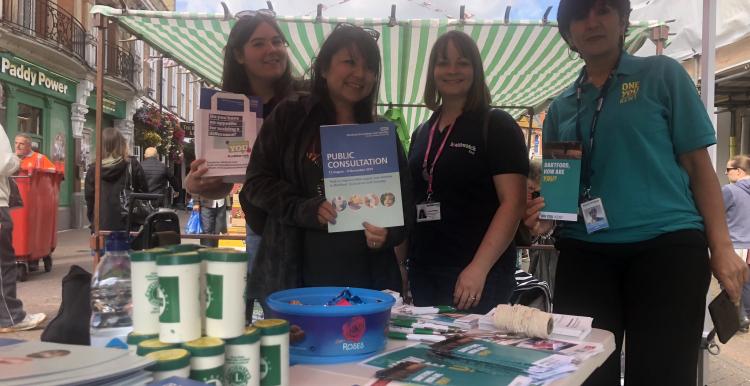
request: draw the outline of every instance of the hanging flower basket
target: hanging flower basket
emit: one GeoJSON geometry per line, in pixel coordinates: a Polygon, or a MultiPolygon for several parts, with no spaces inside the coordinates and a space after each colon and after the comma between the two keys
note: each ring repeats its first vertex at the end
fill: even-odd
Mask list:
{"type": "Polygon", "coordinates": [[[145,105],[137,110],[133,118],[135,126],[135,144],[144,148],[151,147],[155,147],[161,156],[167,156],[171,162],[179,163],[182,161],[184,132],[179,126],[178,121],[174,115],[166,112],[160,112],[158,107],[153,105],[145,105]]]}

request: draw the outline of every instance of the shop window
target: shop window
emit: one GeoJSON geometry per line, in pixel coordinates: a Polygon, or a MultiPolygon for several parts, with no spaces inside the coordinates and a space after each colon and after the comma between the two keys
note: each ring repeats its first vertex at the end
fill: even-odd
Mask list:
{"type": "Polygon", "coordinates": [[[43,136],[43,131],[41,123],[42,117],[42,110],[38,108],[20,103],[19,102],[18,107],[17,121],[18,119],[18,131],[30,134],[34,139],[32,142],[32,147],[36,151],[40,146],[41,139],[43,136]]]}

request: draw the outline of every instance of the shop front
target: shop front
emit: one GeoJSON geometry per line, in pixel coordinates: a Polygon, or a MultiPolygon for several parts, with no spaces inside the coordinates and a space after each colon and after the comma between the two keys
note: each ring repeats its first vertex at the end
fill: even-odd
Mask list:
{"type": "Polygon", "coordinates": [[[0,85],[2,89],[2,111],[0,111],[0,122],[11,140],[17,133],[25,133],[32,137],[32,149],[40,152],[56,163],[64,165],[65,177],[60,188],[57,229],[66,229],[70,227],[71,219],[70,205],[74,185],[73,181],[74,153],[71,126],[71,104],[75,102],[77,82],[17,56],[9,52],[0,52],[0,85]]]}

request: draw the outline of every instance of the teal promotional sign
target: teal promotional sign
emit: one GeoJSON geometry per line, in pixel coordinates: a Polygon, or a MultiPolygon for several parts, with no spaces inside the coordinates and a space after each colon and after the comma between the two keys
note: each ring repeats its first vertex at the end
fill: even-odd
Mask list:
{"type": "Polygon", "coordinates": [[[60,75],[24,60],[9,53],[5,52],[0,53],[0,80],[33,90],[42,94],[49,95],[70,102],[74,102],[76,95],[76,82],[60,75]]]}
{"type": "MultiPolygon", "coordinates": [[[[105,92],[103,99],[103,113],[112,117],[116,119],[125,119],[126,113],[126,105],[125,101],[110,95],[105,92]]],[[[87,106],[91,109],[95,111],[96,109],[96,102],[97,90],[93,90],[91,94],[87,99],[87,106]]]]}
{"type": "Polygon", "coordinates": [[[581,144],[577,142],[553,142],[544,144],[543,151],[541,186],[541,194],[544,198],[545,204],[544,210],[540,214],[540,219],[566,221],[577,221],[578,215],[578,204],[581,167],[581,144]]]}

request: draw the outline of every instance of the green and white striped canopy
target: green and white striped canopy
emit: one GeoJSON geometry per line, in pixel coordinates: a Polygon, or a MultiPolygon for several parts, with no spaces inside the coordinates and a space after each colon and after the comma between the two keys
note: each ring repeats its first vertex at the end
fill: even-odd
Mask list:
{"type": "MultiPolygon", "coordinates": [[[[382,52],[383,70],[379,93],[380,113],[386,110],[389,103],[395,105],[422,105],[426,72],[430,50],[437,37],[448,30],[459,29],[473,37],[480,50],[493,103],[517,117],[526,112],[527,108],[539,108],[574,81],[583,61],[571,56],[566,44],[559,35],[556,24],[527,21],[505,23],[501,20],[464,21],[443,19],[403,20],[390,25],[388,19],[352,18],[325,18],[277,16],[277,20],[289,43],[289,54],[294,74],[300,76],[306,72],[325,38],[339,22],[347,22],[375,29],[381,33],[378,43],[382,52]]],[[[91,11],[115,18],[120,25],[153,47],[176,61],[209,83],[217,86],[221,84],[223,49],[235,19],[225,19],[224,15],[131,10],[125,13],[121,10],[104,6],[94,6],[91,11]]],[[[626,42],[628,52],[636,52],[647,38],[649,27],[658,24],[654,22],[632,23],[626,42]]],[[[424,107],[403,107],[408,127],[412,130],[429,116],[430,111],[424,107]]]]}

